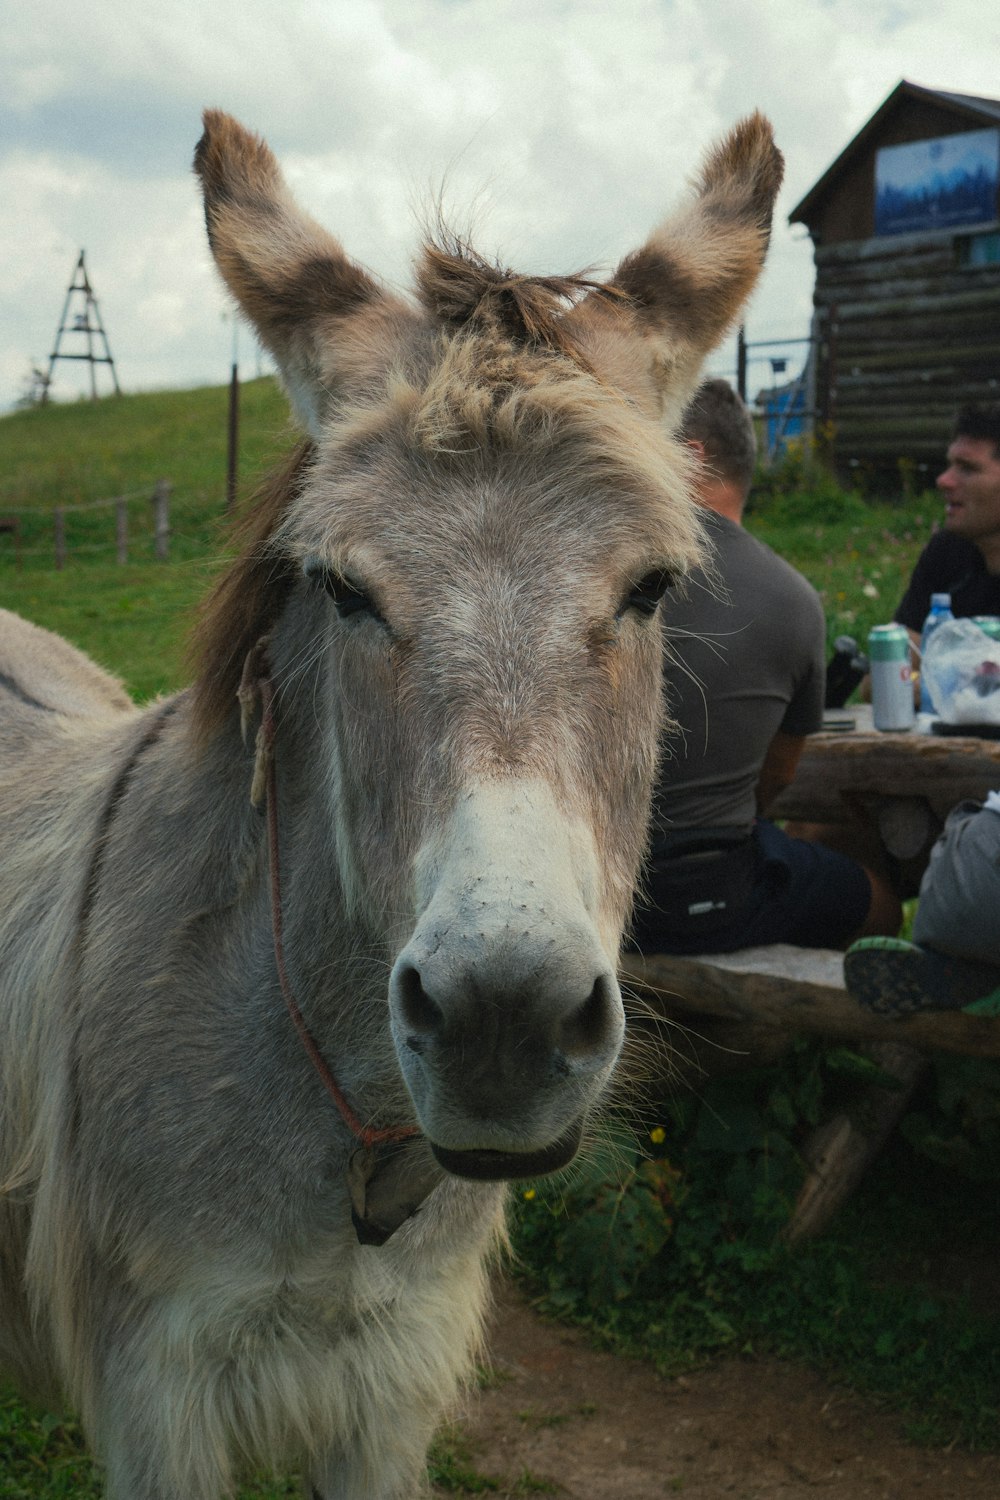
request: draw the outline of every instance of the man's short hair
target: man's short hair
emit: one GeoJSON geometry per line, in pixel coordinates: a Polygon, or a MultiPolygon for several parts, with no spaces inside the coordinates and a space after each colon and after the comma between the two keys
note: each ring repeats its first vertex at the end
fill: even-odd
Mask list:
{"type": "Polygon", "coordinates": [[[714,378],[704,381],[698,388],[684,414],[679,435],[683,441],[699,441],[704,447],[707,468],[723,479],[740,487],[745,495],[751,487],[755,468],[757,447],[755,430],[749,410],[736,392],[725,380],[714,378]]]}
{"type": "Polygon", "coordinates": [[[964,437],[991,442],[1000,457],[1000,402],[991,404],[969,404],[960,409],[954,427],[953,438],[964,437]]]}

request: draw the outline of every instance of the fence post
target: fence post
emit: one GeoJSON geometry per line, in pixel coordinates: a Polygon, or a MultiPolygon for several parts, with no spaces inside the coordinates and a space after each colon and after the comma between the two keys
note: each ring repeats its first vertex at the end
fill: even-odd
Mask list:
{"type": "Polygon", "coordinates": [[[127,501],[123,498],[118,498],[115,502],[116,542],[116,553],[118,565],[123,565],[127,563],[128,542],[128,530],[127,501]]]}
{"type": "Polygon", "coordinates": [[[747,397],[747,350],[745,330],[744,324],[740,324],[737,331],[737,390],[741,399],[745,404],[747,397]]]}
{"type": "Polygon", "coordinates": [[[55,557],[55,568],[60,571],[65,565],[66,557],[65,524],[65,511],[63,506],[57,505],[53,513],[55,557]]]}
{"type": "Polygon", "coordinates": [[[238,449],[239,437],[239,401],[240,393],[238,367],[235,361],[232,366],[231,379],[229,390],[227,443],[226,512],[231,515],[235,509],[237,492],[238,449]]]}
{"type": "Polygon", "coordinates": [[[19,572],[22,568],[21,537],[19,516],[12,516],[0,517],[0,534],[8,534],[12,536],[14,545],[16,567],[19,572]]]}
{"type": "Polygon", "coordinates": [[[154,514],[154,557],[161,561],[167,560],[169,547],[169,501],[172,487],[169,481],[161,478],[156,482],[151,502],[154,514]]]}

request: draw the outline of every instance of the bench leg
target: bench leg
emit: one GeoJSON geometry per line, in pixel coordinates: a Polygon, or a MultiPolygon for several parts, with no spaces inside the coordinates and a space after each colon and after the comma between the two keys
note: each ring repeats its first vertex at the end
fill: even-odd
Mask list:
{"type": "Polygon", "coordinates": [[[926,1056],[903,1043],[871,1043],[861,1050],[887,1074],[896,1080],[897,1087],[868,1084],[849,1108],[817,1128],[802,1151],[809,1170],[783,1237],[790,1245],[821,1233],[860,1182],[869,1164],[874,1160],[904,1112],[910,1098],[928,1066],[926,1056]]]}

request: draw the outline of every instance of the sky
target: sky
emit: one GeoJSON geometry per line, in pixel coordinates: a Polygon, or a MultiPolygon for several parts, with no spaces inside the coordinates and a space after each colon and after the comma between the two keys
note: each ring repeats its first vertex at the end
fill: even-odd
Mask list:
{"type": "MultiPolygon", "coordinates": [[[[995,96],[1000,92],[1000,7],[987,0],[651,0],[210,0],[162,0],[154,7],[121,0],[0,0],[0,412],[27,390],[32,363],[46,367],[81,248],[123,391],[225,383],[234,354],[245,377],[269,367],[223,293],[209,256],[191,160],[204,106],[222,107],[269,140],[301,205],[336,234],[350,254],[394,287],[407,287],[410,261],[430,206],[441,198],[452,227],[472,231],[479,250],[522,272],[610,271],[682,199],[707,147],[753,108],[770,116],[787,165],[768,263],[744,319],[749,341],[800,339],[808,334],[813,282],[812,247],[804,226],[788,226],[788,214],[902,78],[937,89],[995,96]]],[[[59,361],[52,394],[68,400],[87,388],[87,366],[59,361]]],[[[800,359],[802,346],[753,350],[749,389],[772,382],[770,355],[800,359]]],[[[708,361],[714,374],[735,372],[735,344],[729,338],[708,361]]],[[[65,351],[82,349],[80,337],[63,339],[65,351]]],[[[98,369],[99,390],[109,389],[108,371],[98,369]]]]}

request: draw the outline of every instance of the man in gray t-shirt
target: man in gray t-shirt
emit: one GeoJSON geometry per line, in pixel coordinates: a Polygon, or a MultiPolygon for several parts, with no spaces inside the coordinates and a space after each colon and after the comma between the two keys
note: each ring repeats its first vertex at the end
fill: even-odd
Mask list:
{"type": "Polygon", "coordinates": [[[666,736],[654,810],[654,850],[660,835],[672,836],[680,829],[729,827],[749,834],[758,813],[758,783],[777,735],[796,742],[821,728],[825,682],[825,622],[821,601],[812,586],[791,566],[732,519],[710,510],[704,518],[719,582],[699,571],[665,601],[662,620],[669,654],[665,673],[668,710],[680,728],[666,736]]]}
{"type": "Polygon", "coordinates": [[[681,434],[700,461],[696,495],[706,510],[706,531],[712,552],[709,562],[663,601],[667,706],[675,723],[666,732],[652,820],[650,857],[634,935],[642,952],[712,952],[784,941],[814,947],[844,946],[861,934],[895,934],[901,920],[900,904],[884,877],[822,844],[791,838],[762,815],[793,777],[805,737],[821,727],[825,679],[825,624],[821,601],[812,586],[787,563],[742,528],[742,515],[752,479],[756,448],[752,422],[745,406],[724,380],[704,381],[686,414],[681,434]]]}

